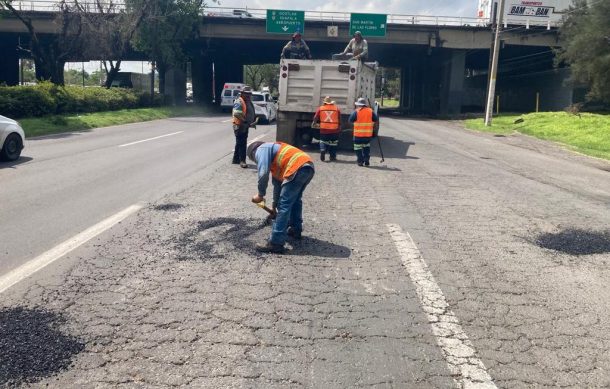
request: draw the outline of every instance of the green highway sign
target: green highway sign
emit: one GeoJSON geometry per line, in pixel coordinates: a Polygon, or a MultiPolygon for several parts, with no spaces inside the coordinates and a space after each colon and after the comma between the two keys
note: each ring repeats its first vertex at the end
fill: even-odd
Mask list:
{"type": "Polygon", "coordinates": [[[304,11],[280,10],[267,10],[266,27],[266,33],[282,33],[291,34],[298,30],[300,32],[304,35],[304,11]]]}
{"type": "Polygon", "coordinates": [[[374,14],[352,13],[350,17],[350,35],[353,35],[355,31],[360,31],[364,37],[382,37],[386,35],[387,15],[383,14],[374,14]]]}

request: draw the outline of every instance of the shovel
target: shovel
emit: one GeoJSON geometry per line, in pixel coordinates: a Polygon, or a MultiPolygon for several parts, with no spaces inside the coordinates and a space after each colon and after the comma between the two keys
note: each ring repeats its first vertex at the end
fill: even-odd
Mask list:
{"type": "Polygon", "coordinates": [[[265,225],[270,225],[275,218],[277,214],[275,210],[273,210],[266,206],[264,201],[262,201],[258,203],[253,203],[255,204],[259,207],[263,209],[267,212],[269,213],[265,221],[265,225]]]}

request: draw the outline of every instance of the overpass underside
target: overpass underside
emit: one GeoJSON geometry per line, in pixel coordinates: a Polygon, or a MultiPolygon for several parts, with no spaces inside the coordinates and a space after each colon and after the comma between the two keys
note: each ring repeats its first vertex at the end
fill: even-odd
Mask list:
{"type": "MultiPolygon", "coordinates": [[[[389,26],[387,38],[368,38],[370,60],[378,61],[381,66],[401,69],[400,110],[407,114],[438,115],[453,115],[465,112],[479,112],[484,110],[491,33],[489,29],[409,26],[389,26]]],[[[192,62],[193,89],[195,101],[204,104],[218,103],[224,82],[243,82],[243,66],[251,64],[278,63],[281,51],[290,35],[265,34],[264,20],[220,20],[205,20],[200,32],[201,38],[188,44],[188,49],[192,62]]],[[[555,33],[530,31],[522,34],[510,33],[505,36],[506,41],[501,50],[497,92],[500,97],[501,111],[526,111],[535,109],[537,97],[540,102],[540,109],[549,110],[561,109],[572,103],[572,88],[563,84],[568,72],[553,70],[553,55],[551,47],[556,45],[555,33]]],[[[332,54],[343,50],[349,39],[347,35],[348,25],[339,23],[339,37],[331,38],[326,36],[327,22],[308,22],[304,37],[310,47],[314,58],[330,59],[332,54]]],[[[0,82],[15,86],[19,79],[19,54],[17,50],[18,39],[27,40],[27,34],[16,32],[0,32],[0,53],[4,57],[0,64],[0,82]]],[[[174,69],[169,79],[174,80],[166,91],[174,102],[183,100],[185,95],[184,76],[179,74],[183,69],[174,69]]],[[[128,58],[132,60],[147,60],[143,54],[131,52],[128,58]]],[[[77,57],[73,61],[102,59],[77,57]]]]}

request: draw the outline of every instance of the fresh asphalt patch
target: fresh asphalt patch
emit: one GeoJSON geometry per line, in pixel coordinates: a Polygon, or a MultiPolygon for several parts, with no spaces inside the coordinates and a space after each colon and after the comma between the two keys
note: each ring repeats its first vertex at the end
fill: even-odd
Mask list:
{"type": "Polygon", "coordinates": [[[16,387],[28,383],[34,383],[68,369],[72,364],[73,357],[83,351],[85,345],[77,338],[62,332],[59,328],[66,322],[62,316],[47,310],[39,308],[12,307],[0,310],[0,387],[16,387]]]}
{"type": "Polygon", "coordinates": [[[195,227],[186,232],[181,236],[176,237],[173,243],[175,244],[181,253],[177,260],[200,260],[221,259],[235,251],[240,251],[248,253],[255,253],[254,249],[255,243],[251,237],[256,234],[264,227],[261,223],[259,219],[244,219],[228,217],[221,217],[198,222],[195,227]]]}
{"type": "Polygon", "coordinates": [[[610,230],[606,231],[591,231],[576,229],[566,229],[556,233],[546,233],[539,235],[534,242],[540,247],[557,251],[576,256],[610,253],[610,230]]]}
{"type": "Polygon", "coordinates": [[[154,206],[153,209],[159,211],[175,211],[180,209],[184,207],[182,204],[172,203],[164,203],[166,204],[162,204],[154,206]]]}

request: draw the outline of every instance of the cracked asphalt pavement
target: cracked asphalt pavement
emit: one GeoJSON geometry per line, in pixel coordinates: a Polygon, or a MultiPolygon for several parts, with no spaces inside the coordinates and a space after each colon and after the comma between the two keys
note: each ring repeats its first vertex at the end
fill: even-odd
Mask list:
{"type": "Polygon", "coordinates": [[[249,202],[256,189],[256,170],[234,167],[227,157],[205,171],[197,184],[145,208],[45,270],[0,295],[0,387],[188,388],[492,388],[610,388],[610,182],[609,163],[572,154],[556,146],[519,135],[502,138],[469,132],[452,123],[384,118],[382,140],[386,162],[380,165],[375,143],[371,168],[357,167],[353,154],[341,152],[338,163],[319,163],[315,149],[308,150],[316,162],[316,175],[304,195],[304,239],[290,242],[286,255],[256,254],[254,245],[268,238],[270,226],[264,226],[265,213],[249,202]],[[430,276],[411,274],[387,226],[397,226],[409,234],[430,276]],[[463,379],[469,366],[481,368],[490,378],[463,379]],[[438,288],[428,295],[426,285],[438,288]]]}

